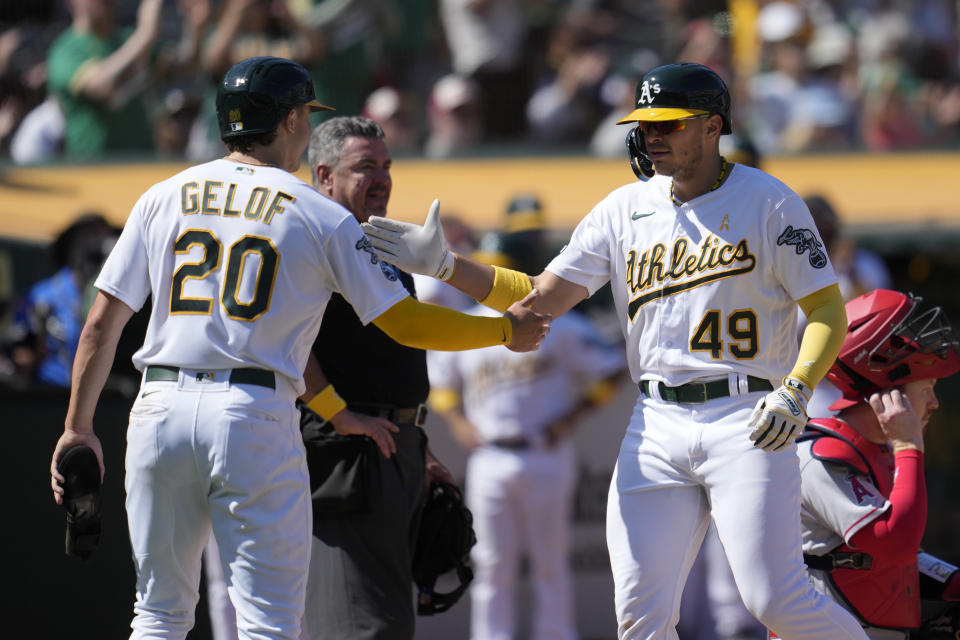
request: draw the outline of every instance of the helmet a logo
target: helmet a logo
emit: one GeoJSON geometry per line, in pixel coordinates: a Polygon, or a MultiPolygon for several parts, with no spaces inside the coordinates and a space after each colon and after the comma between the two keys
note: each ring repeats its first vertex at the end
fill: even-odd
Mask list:
{"type": "Polygon", "coordinates": [[[660,87],[659,83],[652,84],[648,81],[644,80],[642,83],[640,90],[640,94],[637,102],[638,106],[646,104],[652,104],[654,100],[653,94],[657,94],[660,93],[660,87]]]}

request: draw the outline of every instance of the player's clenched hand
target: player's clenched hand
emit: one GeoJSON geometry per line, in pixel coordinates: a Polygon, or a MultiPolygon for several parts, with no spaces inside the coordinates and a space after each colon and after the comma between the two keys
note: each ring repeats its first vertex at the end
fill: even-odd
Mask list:
{"type": "Polygon", "coordinates": [[[514,351],[521,352],[536,350],[549,332],[552,316],[548,314],[541,314],[531,310],[532,306],[539,295],[539,291],[535,289],[522,300],[514,303],[508,309],[504,315],[510,319],[512,327],[511,341],[505,346],[514,351]]]}
{"type": "Polygon", "coordinates": [[[63,484],[66,480],[58,468],[61,459],[66,452],[75,447],[83,445],[90,447],[96,454],[100,466],[101,480],[105,472],[103,457],[102,446],[97,436],[91,431],[78,431],[67,429],[60,437],[55,447],[50,466],[51,480],[51,487],[54,495],[54,499],[57,504],[63,504],[64,489],[63,484]]]}
{"type": "Polygon", "coordinates": [[[786,377],[781,386],[761,399],[754,410],[749,422],[750,438],[756,447],[770,451],[779,449],[791,443],[804,428],[807,421],[807,405],[810,395],[810,389],[801,381],[792,377],[786,377]]]}
{"type": "Polygon", "coordinates": [[[396,451],[396,444],[390,433],[399,432],[399,428],[387,419],[355,413],[348,409],[344,409],[336,414],[330,421],[333,425],[336,432],[341,435],[360,435],[369,437],[374,441],[385,458],[390,458],[396,451]]]}
{"type": "Polygon", "coordinates": [[[377,216],[371,216],[362,226],[373,248],[381,259],[405,271],[431,276],[445,281],[452,275],[456,255],[448,249],[439,219],[439,200],[434,199],[423,226],[411,223],[393,220],[377,216]]]}
{"type": "Polygon", "coordinates": [[[891,389],[872,394],[867,400],[877,417],[879,425],[884,434],[891,443],[895,452],[907,448],[924,450],[923,431],[923,423],[913,407],[908,397],[898,389],[891,389]]]}

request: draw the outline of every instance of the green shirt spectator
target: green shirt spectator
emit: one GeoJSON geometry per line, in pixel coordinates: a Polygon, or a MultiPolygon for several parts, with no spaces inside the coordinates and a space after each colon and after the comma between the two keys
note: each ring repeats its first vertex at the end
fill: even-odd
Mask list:
{"type": "Polygon", "coordinates": [[[119,87],[107,103],[95,100],[79,92],[76,81],[82,70],[94,61],[104,59],[123,45],[133,30],[128,28],[118,31],[105,39],[90,32],[80,32],[72,28],[62,34],[52,45],[48,58],[48,90],[57,97],[66,121],[64,148],[66,156],[76,158],[91,158],[106,152],[145,151],[153,147],[150,123],[142,98],[142,91],[146,83],[146,71],[136,74],[119,87]]]}

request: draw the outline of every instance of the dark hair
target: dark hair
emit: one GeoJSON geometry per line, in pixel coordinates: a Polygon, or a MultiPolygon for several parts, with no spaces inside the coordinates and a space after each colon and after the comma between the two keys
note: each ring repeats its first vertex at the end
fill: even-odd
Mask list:
{"type": "Polygon", "coordinates": [[[808,208],[820,234],[822,239],[828,250],[831,248],[832,244],[839,232],[840,224],[839,216],[833,206],[825,196],[818,194],[812,194],[805,197],[804,201],[808,208]]]}
{"type": "Polygon", "coordinates": [[[222,141],[230,152],[251,153],[256,145],[265,147],[270,145],[276,140],[278,133],[276,127],[271,131],[227,138],[222,138],[222,141]]]}
{"type": "Polygon", "coordinates": [[[73,220],[70,225],[60,232],[54,241],[50,250],[57,269],[62,268],[70,263],[72,250],[77,241],[87,232],[95,230],[112,230],[113,228],[102,214],[91,211],[82,213],[73,220]]]}

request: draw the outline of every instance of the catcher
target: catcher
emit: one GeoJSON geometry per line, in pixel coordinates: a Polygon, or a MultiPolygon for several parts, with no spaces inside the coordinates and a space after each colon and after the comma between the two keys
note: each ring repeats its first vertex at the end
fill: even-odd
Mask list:
{"type": "Polygon", "coordinates": [[[927,515],[927,497],[924,476],[924,432],[931,414],[939,405],[934,390],[937,380],[960,371],[958,344],[940,307],[923,308],[918,296],[880,289],[851,300],[846,306],[848,332],[838,358],[826,376],[844,395],[830,407],[838,413],[832,418],[811,420],[798,442],[801,470],[803,554],[815,587],[855,613],[873,640],[957,638],[957,602],[960,598],[960,574],[957,567],[919,550],[927,515]],[[928,601],[939,610],[924,622],[920,600],[928,601]]]}

